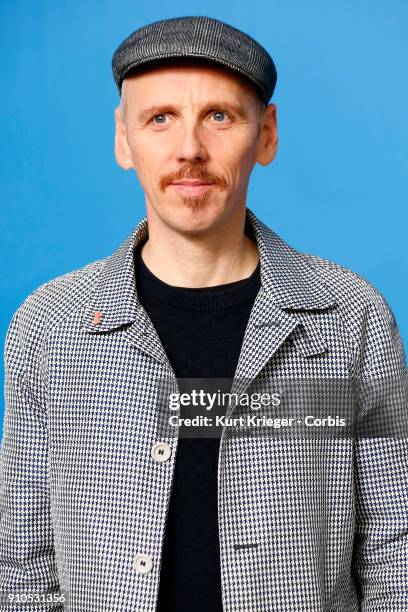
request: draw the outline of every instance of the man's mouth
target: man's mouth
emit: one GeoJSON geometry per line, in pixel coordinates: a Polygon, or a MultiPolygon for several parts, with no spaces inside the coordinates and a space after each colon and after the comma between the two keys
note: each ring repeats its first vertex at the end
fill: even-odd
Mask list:
{"type": "Polygon", "coordinates": [[[187,195],[201,195],[207,192],[216,183],[208,182],[203,180],[197,179],[183,179],[170,183],[170,186],[177,190],[180,193],[187,195]]]}

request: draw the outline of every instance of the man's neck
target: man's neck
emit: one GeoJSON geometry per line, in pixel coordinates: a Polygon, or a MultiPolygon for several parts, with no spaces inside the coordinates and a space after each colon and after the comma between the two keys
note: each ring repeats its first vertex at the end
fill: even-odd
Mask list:
{"type": "Polygon", "coordinates": [[[226,240],[219,241],[214,249],[214,243],[210,244],[179,239],[173,239],[156,241],[149,233],[149,238],[143,245],[141,249],[141,255],[145,264],[155,276],[170,285],[184,287],[207,287],[234,282],[249,277],[255,269],[259,261],[259,254],[256,243],[243,232],[226,240]]]}

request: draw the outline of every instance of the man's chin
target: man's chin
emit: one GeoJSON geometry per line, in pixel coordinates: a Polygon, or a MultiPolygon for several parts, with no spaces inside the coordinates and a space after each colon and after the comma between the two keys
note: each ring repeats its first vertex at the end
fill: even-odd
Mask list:
{"type": "Polygon", "coordinates": [[[194,212],[195,211],[200,211],[209,207],[210,203],[210,199],[206,195],[200,196],[183,196],[180,198],[185,207],[189,209],[194,212]]]}
{"type": "Polygon", "coordinates": [[[183,233],[193,234],[195,233],[199,234],[208,231],[216,223],[218,218],[222,212],[219,201],[218,204],[214,198],[210,198],[205,196],[199,197],[184,196],[177,202],[172,202],[170,206],[166,206],[166,217],[169,224],[174,229],[183,233]]]}

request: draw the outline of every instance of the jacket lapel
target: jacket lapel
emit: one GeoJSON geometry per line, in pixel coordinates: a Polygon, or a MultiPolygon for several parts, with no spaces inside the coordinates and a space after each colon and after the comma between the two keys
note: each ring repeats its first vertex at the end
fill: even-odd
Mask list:
{"type": "Polygon", "coordinates": [[[308,357],[326,352],[326,341],[320,330],[315,314],[336,305],[335,299],[316,271],[308,264],[304,255],[290,247],[274,232],[255,216],[251,210],[247,208],[246,229],[256,241],[260,257],[261,288],[254,303],[246,330],[233,382],[232,392],[242,392],[251,382],[286,340],[292,336],[296,350],[304,357],[308,357]]]}
{"type": "Polygon", "coordinates": [[[132,232],[113,254],[106,259],[98,277],[93,293],[84,313],[83,320],[83,329],[87,332],[94,334],[106,333],[124,327],[123,336],[128,343],[162,363],[174,372],[154,326],[138,298],[134,266],[134,251],[138,244],[145,241],[148,235],[148,229],[147,218],[143,218],[132,232]],[[96,311],[101,313],[100,322],[96,322],[95,315],[96,311]]]}

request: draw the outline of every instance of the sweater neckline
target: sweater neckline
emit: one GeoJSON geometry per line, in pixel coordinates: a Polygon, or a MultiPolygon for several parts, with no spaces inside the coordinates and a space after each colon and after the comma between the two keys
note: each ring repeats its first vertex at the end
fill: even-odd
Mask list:
{"type": "Polygon", "coordinates": [[[254,298],[261,286],[260,275],[260,260],[252,273],[246,278],[229,283],[207,287],[194,288],[174,286],[164,282],[151,272],[143,260],[141,253],[141,244],[134,250],[134,257],[137,293],[142,300],[154,300],[173,307],[185,310],[204,311],[211,312],[231,307],[250,298],[254,298]]]}

